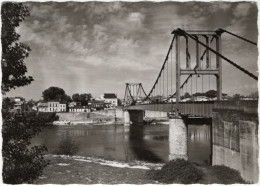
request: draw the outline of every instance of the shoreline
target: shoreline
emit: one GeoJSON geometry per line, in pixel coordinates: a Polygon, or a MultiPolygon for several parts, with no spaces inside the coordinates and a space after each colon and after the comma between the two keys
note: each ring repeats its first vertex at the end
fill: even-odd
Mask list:
{"type": "MultiPolygon", "coordinates": [[[[47,159],[50,160],[50,164],[43,170],[43,174],[32,183],[35,184],[166,184],[152,179],[150,175],[150,171],[159,170],[165,163],[150,163],[141,161],[127,162],[122,161],[118,160],[110,160],[102,158],[94,157],[75,156],[57,155],[50,154],[43,156],[47,159]]],[[[216,173],[213,166],[202,166],[193,164],[204,173],[202,179],[197,181],[196,184],[223,184],[223,180],[220,179],[216,173]]],[[[231,178],[229,185],[235,183],[235,179],[231,178]]],[[[169,183],[172,184],[181,184],[179,183],[169,183]]]]}
{"type": "MultiPolygon", "coordinates": [[[[122,161],[110,160],[106,160],[102,158],[90,157],[76,156],[54,155],[45,155],[46,159],[50,160],[50,164],[43,170],[43,174],[37,179],[32,184],[158,184],[158,181],[152,180],[147,176],[147,171],[152,170],[156,167],[152,168],[155,164],[149,163],[136,161],[136,162],[125,163],[122,161]]],[[[158,164],[157,168],[162,166],[162,164],[158,164]]]]}

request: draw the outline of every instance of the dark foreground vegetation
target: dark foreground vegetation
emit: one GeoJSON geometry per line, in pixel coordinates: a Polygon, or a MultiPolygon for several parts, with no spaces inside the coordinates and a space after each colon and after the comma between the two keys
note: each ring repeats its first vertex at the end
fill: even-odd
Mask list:
{"type": "Polygon", "coordinates": [[[201,179],[203,175],[203,172],[191,163],[183,159],[177,159],[169,162],[162,167],[161,170],[155,170],[148,172],[152,180],[153,179],[163,183],[177,183],[190,184],[195,183],[201,179]]]}
{"type": "Polygon", "coordinates": [[[91,162],[81,161],[77,158],[70,156],[55,156],[49,155],[45,157],[50,160],[50,165],[45,168],[42,176],[35,180],[33,183],[38,184],[171,184],[175,183],[180,184],[194,183],[201,184],[230,184],[239,183],[241,184],[246,183],[241,178],[238,172],[224,166],[198,166],[183,160],[179,160],[168,163],[160,170],[152,170],[128,168],[114,167],[102,164],[91,162]],[[173,170],[173,167],[182,169],[181,171],[173,170]],[[191,171],[186,168],[191,168],[191,171]],[[181,167],[182,164],[184,168],[181,167]],[[166,176],[163,175],[164,172],[166,176]]]}
{"type": "Polygon", "coordinates": [[[3,142],[2,146],[3,166],[3,182],[10,184],[31,183],[35,179],[42,174],[42,169],[48,165],[48,161],[44,159],[43,155],[44,151],[48,151],[44,145],[36,146],[31,146],[30,140],[41,131],[47,121],[48,120],[38,117],[36,113],[26,113],[20,114],[8,112],[2,112],[3,120],[2,130],[3,142]]]}
{"type": "Polygon", "coordinates": [[[246,183],[241,177],[239,172],[238,171],[225,166],[211,166],[201,167],[182,159],[177,159],[171,161],[167,163],[159,170],[152,170],[147,172],[148,176],[153,180],[156,180],[162,183],[169,183],[167,184],[174,183],[189,184],[200,183],[207,184],[214,183],[225,184],[246,183]]]}
{"type": "Polygon", "coordinates": [[[79,144],[78,144],[69,136],[67,135],[63,137],[58,144],[55,151],[54,150],[54,154],[61,155],[66,155],[70,156],[74,155],[78,152],[79,148],[79,144]]]}

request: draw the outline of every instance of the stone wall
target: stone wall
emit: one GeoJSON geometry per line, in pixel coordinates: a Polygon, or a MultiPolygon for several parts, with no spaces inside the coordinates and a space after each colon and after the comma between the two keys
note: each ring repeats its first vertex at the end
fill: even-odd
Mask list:
{"type": "MultiPolygon", "coordinates": [[[[234,106],[230,107],[230,106],[227,107],[222,105],[214,109],[213,110],[212,126],[213,144],[213,150],[212,165],[224,165],[237,170],[240,172],[242,177],[247,181],[256,183],[258,180],[258,154],[259,150],[258,139],[258,116],[254,109],[245,107],[242,109],[238,109],[234,106]]],[[[253,105],[248,105],[249,107],[253,105]]]]}

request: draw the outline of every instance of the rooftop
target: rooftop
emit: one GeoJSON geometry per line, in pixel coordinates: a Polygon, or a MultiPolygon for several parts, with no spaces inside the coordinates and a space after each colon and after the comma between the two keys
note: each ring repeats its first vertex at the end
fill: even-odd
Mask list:
{"type": "Polygon", "coordinates": [[[104,96],[104,98],[117,98],[117,95],[114,93],[105,93],[104,96]]]}

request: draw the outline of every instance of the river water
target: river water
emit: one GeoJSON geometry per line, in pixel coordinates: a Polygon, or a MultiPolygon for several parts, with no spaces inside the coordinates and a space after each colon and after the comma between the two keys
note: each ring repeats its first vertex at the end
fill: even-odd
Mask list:
{"type": "MultiPolygon", "coordinates": [[[[53,153],[57,147],[59,141],[67,135],[71,136],[74,141],[79,145],[79,152],[75,155],[84,156],[92,156],[104,158],[110,158],[127,162],[138,160],[149,162],[167,162],[169,154],[169,144],[168,140],[169,134],[169,125],[157,125],[131,125],[127,126],[123,125],[92,125],[60,126],[49,126],[42,131],[39,135],[32,139],[32,144],[34,145],[45,144],[48,149],[48,154],[53,153]]],[[[188,125],[188,156],[190,161],[200,164],[210,164],[211,146],[210,125],[188,125]]]]}

